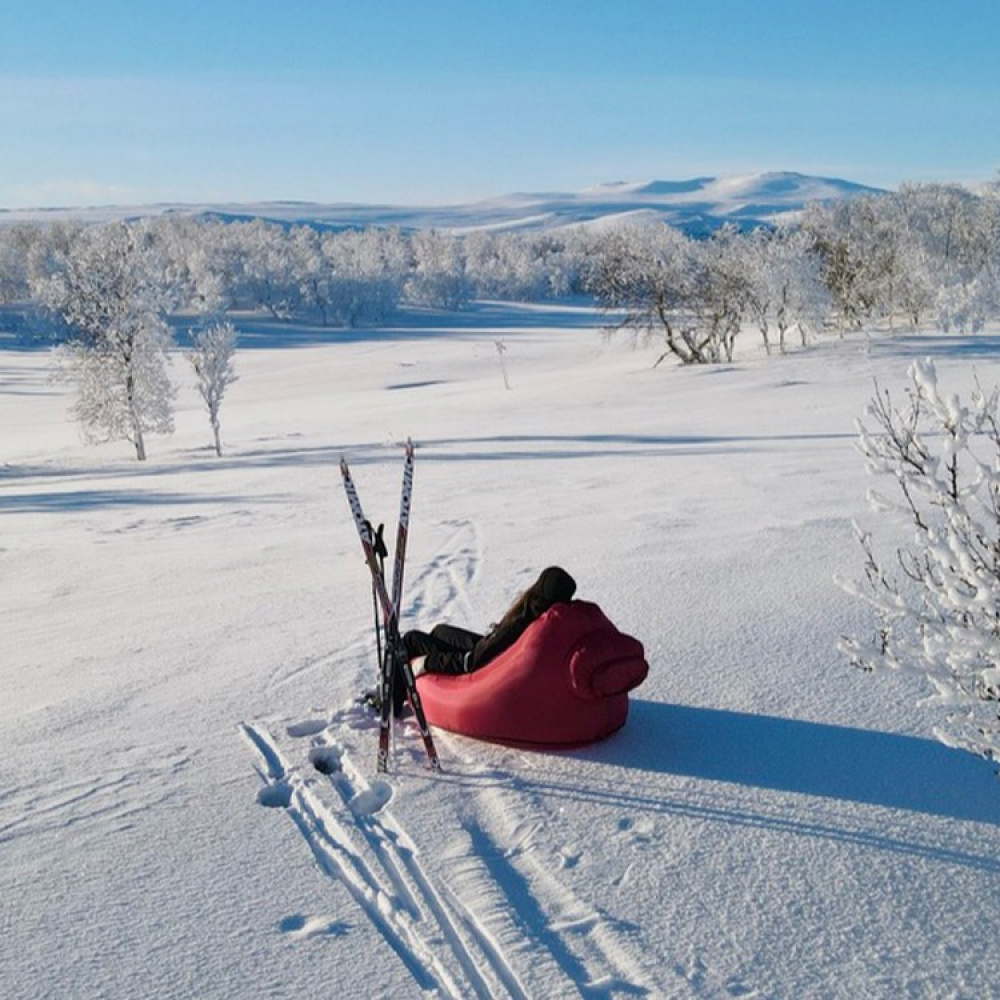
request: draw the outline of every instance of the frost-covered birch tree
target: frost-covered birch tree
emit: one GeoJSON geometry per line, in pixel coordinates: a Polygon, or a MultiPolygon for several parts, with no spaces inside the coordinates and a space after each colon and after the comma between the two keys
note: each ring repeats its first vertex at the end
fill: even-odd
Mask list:
{"type": "Polygon", "coordinates": [[[138,461],[146,458],[145,434],[168,433],[173,429],[172,405],[175,392],[165,369],[172,338],[164,317],[167,301],[162,279],[162,263],[148,226],[119,223],[81,230],[66,247],[53,272],[35,289],[42,302],[62,317],[70,332],[70,340],[61,350],[62,374],[75,383],[77,392],[73,410],[89,443],[125,439],[133,443],[138,461]]]}
{"type": "Polygon", "coordinates": [[[701,327],[697,309],[696,255],[690,240],[677,230],[665,225],[622,225],[600,234],[588,265],[585,286],[605,311],[623,316],[615,329],[635,331],[642,338],[663,338],[665,348],[654,364],[654,368],[672,355],[685,364],[704,363],[720,359],[718,344],[712,341],[711,331],[705,332],[701,327]]]}
{"type": "Polygon", "coordinates": [[[706,241],[698,243],[672,227],[663,224],[621,226],[601,234],[595,246],[585,283],[603,310],[624,315],[616,329],[632,329],[645,338],[662,336],[666,348],[654,364],[654,368],[671,355],[684,364],[706,364],[732,360],[734,341],[748,312],[749,281],[740,248],[740,238],[735,229],[725,228],[706,241]]]}
{"type": "Polygon", "coordinates": [[[867,409],[868,422],[859,421],[860,447],[870,472],[893,483],[891,495],[872,490],[868,496],[874,509],[894,516],[908,527],[911,539],[888,559],[878,554],[872,534],[856,527],[864,555],[864,580],[837,582],[872,608],[877,618],[873,637],[843,637],[840,646],[854,664],[866,670],[904,670],[922,677],[931,691],[925,702],[944,708],[946,722],[934,732],[943,743],[1000,761],[1000,418],[997,388],[987,393],[978,385],[967,403],[940,390],[934,365],[928,360],[911,365],[907,404],[896,408],[888,392],[878,388],[867,409]]]}
{"type": "Polygon", "coordinates": [[[238,336],[236,329],[231,322],[221,322],[193,335],[193,345],[187,356],[196,374],[198,390],[205,404],[213,434],[214,447],[217,457],[222,455],[219,412],[227,387],[238,379],[234,369],[233,362],[238,336]]]}
{"type": "Polygon", "coordinates": [[[772,351],[771,332],[777,331],[779,351],[786,353],[788,332],[797,327],[802,347],[807,346],[807,332],[821,328],[830,306],[830,297],[823,280],[819,257],[814,251],[810,235],[801,229],[779,227],[773,231],[759,229],[743,237],[745,265],[749,284],[748,302],[750,315],[760,331],[767,354],[772,351]]]}

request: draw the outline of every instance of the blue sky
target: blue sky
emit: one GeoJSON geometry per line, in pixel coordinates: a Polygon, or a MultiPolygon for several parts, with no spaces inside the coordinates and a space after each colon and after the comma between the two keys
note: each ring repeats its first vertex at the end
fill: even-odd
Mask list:
{"type": "Polygon", "coordinates": [[[515,191],[572,190],[612,180],[676,179],[767,170],[797,170],[890,187],[906,180],[980,181],[994,178],[1000,165],[1000,0],[602,0],[310,0],[36,0],[0,1],[0,208],[150,202],[288,199],[422,204],[456,202],[515,191]]]}

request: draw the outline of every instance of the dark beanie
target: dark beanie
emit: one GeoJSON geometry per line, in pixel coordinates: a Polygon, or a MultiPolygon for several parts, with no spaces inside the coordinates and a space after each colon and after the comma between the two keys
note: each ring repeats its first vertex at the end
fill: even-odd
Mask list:
{"type": "Polygon", "coordinates": [[[539,591],[546,601],[552,604],[571,601],[576,589],[576,581],[561,567],[553,566],[545,569],[540,575],[537,585],[539,591]]]}

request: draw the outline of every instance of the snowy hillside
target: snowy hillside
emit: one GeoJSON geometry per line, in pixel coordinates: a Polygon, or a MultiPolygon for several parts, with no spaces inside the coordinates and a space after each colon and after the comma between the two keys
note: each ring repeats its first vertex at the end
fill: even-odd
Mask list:
{"type": "Polygon", "coordinates": [[[461,230],[537,230],[596,222],[639,212],[699,235],[727,222],[748,226],[771,223],[811,202],[848,198],[875,190],[848,181],[808,176],[796,173],[776,172],[725,178],[702,177],[690,181],[605,184],[572,193],[515,194],[463,205],[413,207],[409,206],[340,204],[326,205],[301,202],[201,205],[165,205],[98,208],[0,211],[0,225],[27,220],[74,218],[96,221],[173,213],[238,220],[259,218],[286,223],[306,223],[329,227],[399,226],[407,229],[434,228],[461,230]]]}
{"type": "MultiPolygon", "coordinates": [[[[930,739],[936,717],[906,678],[873,678],[852,670],[834,648],[839,636],[863,629],[866,613],[831,582],[861,570],[851,519],[873,525],[853,425],[878,379],[898,391],[911,358],[933,354],[943,386],[958,392],[1000,380],[997,337],[857,337],[766,360],[749,334],[734,365],[651,369],[655,354],[601,336],[601,319],[587,308],[478,305],[460,314],[406,313],[396,326],[339,332],[244,319],[239,376],[221,411],[225,456],[216,458],[187,364],[173,366],[181,390],[174,436],[149,439],[150,461],[135,463],[126,444],[84,448],[67,416],[68,387],[50,382],[50,354],[0,339],[0,608],[0,837],[1,961],[4,1000],[406,998],[696,998],[878,1000],[1000,997],[995,958],[1000,932],[1000,784],[988,764],[930,739]],[[488,625],[544,564],[562,563],[621,628],[643,640],[651,669],[622,732],[577,752],[528,753],[437,733],[444,771],[431,776],[412,725],[401,726],[389,779],[376,781],[374,721],[352,699],[374,676],[370,586],[336,468],[346,455],[370,517],[394,520],[405,436],[418,442],[403,625],[488,625]]],[[[633,198],[723,198],[723,184],[628,193],[633,198]]]]}

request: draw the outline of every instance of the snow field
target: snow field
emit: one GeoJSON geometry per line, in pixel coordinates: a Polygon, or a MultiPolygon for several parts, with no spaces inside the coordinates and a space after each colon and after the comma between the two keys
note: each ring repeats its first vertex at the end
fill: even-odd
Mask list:
{"type": "Polygon", "coordinates": [[[1000,380],[990,338],[858,338],[766,361],[748,336],[735,365],[651,371],[653,353],[600,337],[600,318],[582,309],[477,305],[460,318],[415,314],[396,328],[341,334],[292,328],[296,346],[279,346],[280,326],[247,320],[236,382],[222,407],[223,458],[210,454],[210,430],[183,364],[175,436],[149,439],[150,461],[134,463],[125,444],[83,448],[66,416],[67,388],[48,383],[46,354],[0,348],[0,608],[0,732],[0,895],[5,900],[0,948],[6,996],[27,997],[655,997],[995,997],[993,945],[1000,933],[1000,788],[988,765],[929,740],[933,717],[906,680],[853,673],[834,648],[838,635],[863,628],[865,612],[831,583],[861,569],[849,523],[857,517],[892,538],[865,508],[866,473],[852,441],[873,378],[899,388],[910,355],[933,354],[942,384],[966,392],[975,369],[985,384],[1000,380]],[[375,780],[376,727],[352,699],[374,676],[370,589],[336,467],[346,454],[368,516],[395,524],[403,439],[418,443],[403,625],[488,624],[544,564],[561,562],[619,626],[643,640],[652,669],[622,733],[584,751],[536,755],[437,733],[444,775],[428,775],[414,727],[399,727],[393,773],[375,780]],[[505,390],[495,340],[503,340],[511,387],[505,390]]]}

